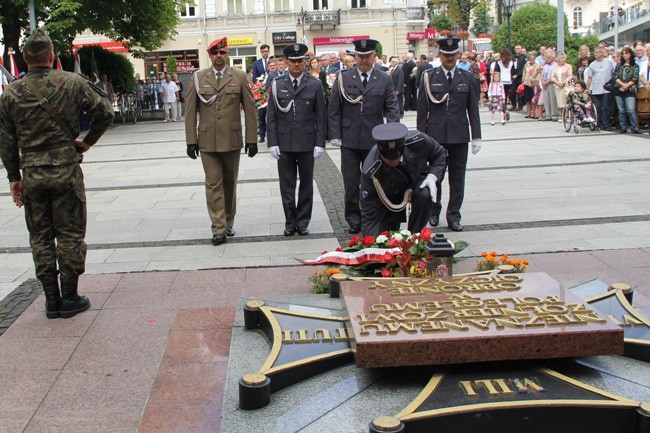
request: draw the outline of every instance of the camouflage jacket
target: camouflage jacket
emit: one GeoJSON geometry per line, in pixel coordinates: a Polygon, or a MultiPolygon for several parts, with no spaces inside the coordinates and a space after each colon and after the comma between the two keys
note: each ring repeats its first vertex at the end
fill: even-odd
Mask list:
{"type": "Polygon", "coordinates": [[[102,96],[102,92],[77,74],[41,67],[31,68],[25,77],[12,83],[0,97],[0,157],[11,181],[21,180],[20,168],[51,165],[56,166],[79,162],[81,158],[74,145],[74,141],[79,135],[79,114],[86,111],[92,118],[91,129],[83,140],[92,146],[106,130],[112,121],[114,114],[106,98],[102,96]],[[48,101],[53,110],[68,127],[75,137],[69,136],[40,104],[38,99],[30,90],[25,80],[32,80],[40,92],[48,101]]]}

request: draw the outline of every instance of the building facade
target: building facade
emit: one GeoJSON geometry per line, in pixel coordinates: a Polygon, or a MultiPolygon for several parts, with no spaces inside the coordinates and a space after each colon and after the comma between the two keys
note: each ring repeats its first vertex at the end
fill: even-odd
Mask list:
{"type": "MultiPolygon", "coordinates": [[[[131,58],[135,71],[146,77],[166,69],[166,58],[170,55],[175,56],[179,71],[208,67],[209,61],[206,49],[211,41],[219,37],[228,36],[231,65],[246,70],[259,55],[259,46],[266,43],[271,47],[271,53],[279,54],[286,45],[297,42],[306,43],[315,54],[334,53],[341,49],[353,49],[353,40],[370,37],[381,42],[383,53],[388,55],[405,53],[409,51],[419,53],[428,51],[428,38],[434,38],[434,34],[425,32],[428,22],[426,0],[196,0],[193,4],[187,3],[181,12],[181,22],[177,28],[178,34],[173,40],[168,40],[155,52],[147,53],[145,59],[131,58]]],[[[86,33],[75,40],[76,45],[91,44],[107,41],[86,33]]]]}

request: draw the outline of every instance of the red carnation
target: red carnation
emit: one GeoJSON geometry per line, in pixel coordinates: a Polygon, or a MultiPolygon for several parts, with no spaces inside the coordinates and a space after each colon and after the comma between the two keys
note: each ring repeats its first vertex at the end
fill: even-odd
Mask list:
{"type": "Polygon", "coordinates": [[[339,247],[337,247],[335,251],[340,252],[338,251],[342,251],[342,249],[339,245],[339,247]]]}
{"type": "Polygon", "coordinates": [[[397,239],[393,238],[391,238],[388,242],[388,246],[389,248],[393,248],[397,247],[399,243],[397,239]]]}
{"type": "Polygon", "coordinates": [[[420,235],[420,239],[425,242],[428,242],[431,238],[432,234],[432,230],[427,227],[424,227],[421,231],[420,235]]]}
{"type": "Polygon", "coordinates": [[[359,242],[359,238],[358,236],[354,236],[350,241],[349,243],[349,247],[353,247],[354,246],[359,242]]]}
{"type": "Polygon", "coordinates": [[[369,235],[366,235],[362,240],[363,245],[367,247],[369,247],[375,243],[375,239],[373,236],[369,235]]]}
{"type": "Polygon", "coordinates": [[[381,271],[381,276],[385,278],[390,277],[392,276],[392,272],[388,269],[387,268],[383,268],[381,271]]]}
{"type": "Polygon", "coordinates": [[[390,235],[389,231],[382,231],[384,232],[380,233],[380,236],[383,236],[390,237],[390,235]]]}

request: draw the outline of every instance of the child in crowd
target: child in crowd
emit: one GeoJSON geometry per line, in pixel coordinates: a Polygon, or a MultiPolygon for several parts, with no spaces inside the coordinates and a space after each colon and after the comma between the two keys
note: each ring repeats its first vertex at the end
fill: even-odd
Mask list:
{"type": "Polygon", "coordinates": [[[586,85],[583,81],[577,80],[574,85],[574,90],[569,93],[568,98],[568,102],[571,107],[576,118],[581,123],[586,122],[591,123],[596,122],[592,115],[592,106],[590,94],[586,89],[586,85]]]}
{"type": "Polygon", "coordinates": [[[501,121],[502,125],[505,125],[505,119],[506,97],[504,86],[500,79],[500,72],[493,72],[491,82],[488,88],[488,97],[489,99],[488,108],[490,112],[491,125],[495,125],[494,120],[495,112],[497,111],[501,113],[501,121]]]}
{"type": "Polygon", "coordinates": [[[536,105],[535,112],[535,118],[539,121],[543,121],[543,112],[544,104],[543,89],[540,82],[536,87],[536,92],[535,97],[533,101],[536,105]]]}

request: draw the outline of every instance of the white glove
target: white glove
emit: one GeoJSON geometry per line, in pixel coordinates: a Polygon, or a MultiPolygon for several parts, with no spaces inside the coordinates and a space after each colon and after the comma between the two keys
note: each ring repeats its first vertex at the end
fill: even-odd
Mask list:
{"type": "Polygon", "coordinates": [[[313,154],[314,160],[317,160],[323,157],[325,152],[324,148],[319,146],[315,146],[314,149],[313,154]]]}
{"type": "Polygon", "coordinates": [[[343,144],[342,143],[340,139],[333,139],[329,141],[332,146],[339,147],[343,144]]]}
{"type": "Polygon", "coordinates": [[[481,149],[481,139],[474,139],[471,144],[472,148],[472,154],[476,155],[481,149]]]}
{"type": "Polygon", "coordinates": [[[281,153],[278,146],[273,146],[269,148],[270,155],[275,159],[278,160],[280,159],[280,155],[281,153]]]}
{"type": "Polygon", "coordinates": [[[430,191],[431,200],[435,203],[436,200],[437,190],[436,184],[437,180],[436,176],[432,174],[428,174],[420,186],[421,189],[428,187],[430,191]]]}

